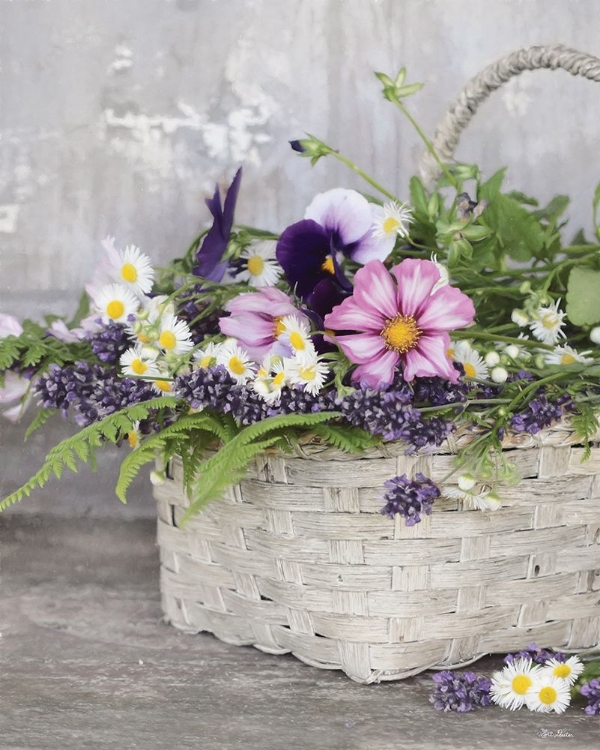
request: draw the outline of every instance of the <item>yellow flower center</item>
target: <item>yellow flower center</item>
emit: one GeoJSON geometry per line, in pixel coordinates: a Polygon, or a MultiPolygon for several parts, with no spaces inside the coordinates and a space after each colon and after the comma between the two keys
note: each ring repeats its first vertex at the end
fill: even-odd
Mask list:
{"type": "Polygon", "coordinates": [[[279,317],[274,317],[273,321],[275,325],[274,326],[274,337],[277,338],[286,331],[286,327],[282,320],[282,316],[277,316],[279,317]]]}
{"type": "Polygon", "coordinates": [[[252,275],[257,276],[261,274],[264,268],[264,260],[259,256],[254,256],[248,259],[247,266],[248,270],[252,275]]]}
{"type": "Polygon", "coordinates": [[[554,667],[553,672],[554,675],[559,678],[566,678],[570,676],[572,670],[570,666],[564,663],[554,667]]]}
{"type": "Polygon", "coordinates": [[[141,359],[137,358],[131,362],[131,368],[135,374],[142,375],[147,371],[148,367],[141,359]]]}
{"type": "Polygon", "coordinates": [[[400,226],[400,222],[395,218],[390,216],[390,217],[386,218],[382,225],[383,231],[387,234],[391,234],[397,231],[398,227],[400,226]]]}
{"type": "Polygon", "coordinates": [[[229,360],[229,369],[236,375],[243,375],[246,371],[246,367],[240,358],[236,356],[232,356],[229,360]]]}
{"type": "Polygon", "coordinates": [[[308,367],[299,369],[299,374],[301,379],[307,381],[313,381],[316,377],[316,371],[314,367],[308,367]]]}
{"type": "Polygon", "coordinates": [[[172,392],[172,386],[170,382],[169,381],[161,380],[156,380],[158,381],[154,381],[154,383],[159,390],[163,392],[168,393],[172,392]]]}
{"type": "Polygon", "coordinates": [[[385,326],[381,332],[381,335],[385,341],[386,348],[390,349],[402,354],[414,348],[417,344],[422,333],[413,317],[399,314],[397,316],[387,321],[385,326]]]}
{"type": "Polygon", "coordinates": [[[475,378],[477,373],[476,374],[476,369],[472,363],[463,363],[463,365],[464,371],[466,376],[470,378],[475,378]]]}
{"type": "Polygon", "coordinates": [[[164,349],[171,350],[175,348],[177,344],[176,338],[172,331],[166,330],[160,334],[159,341],[160,344],[164,349]]]}
{"type": "Polygon", "coordinates": [[[572,354],[566,353],[561,356],[560,363],[563,365],[569,365],[574,363],[577,361],[575,357],[572,354]]]}
{"type": "Polygon", "coordinates": [[[531,678],[527,675],[520,674],[513,678],[512,683],[512,689],[516,694],[521,695],[525,695],[527,691],[533,683],[531,678]]]}
{"type": "Polygon", "coordinates": [[[451,347],[446,350],[446,354],[450,359],[454,359],[455,355],[455,349],[451,347]]]}
{"type": "Polygon", "coordinates": [[[303,351],[306,347],[306,343],[304,339],[301,334],[295,331],[290,334],[290,344],[294,350],[303,351]]]}
{"type": "Polygon", "coordinates": [[[334,275],[335,273],[335,269],[334,262],[332,256],[327,256],[327,257],[321,266],[321,270],[334,275]]]}
{"type": "Polygon", "coordinates": [[[138,333],[137,338],[141,343],[150,343],[150,338],[146,335],[142,333],[138,333]]]}
{"type": "Polygon", "coordinates": [[[284,371],[280,371],[273,379],[272,384],[277,387],[281,386],[283,383],[285,378],[285,374],[284,371]]]}
{"type": "Polygon", "coordinates": [[[554,703],[557,699],[557,692],[554,687],[549,686],[545,686],[540,690],[538,695],[541,702],[546,705],[550,705],[554,703]]]}
{"type": "Polygon", "coordinates": [[[123,279],[127,282],[132,283],[136,282],[138,278],[138,273],[134,265],[130,263],[127,263],[122,266],[121,271],[121,275],[123,279]]]}
{"type": "Polygon", "coordinates": [[[200,361],[200,367],[204,369],[208,368],[211,364],[213,359],[215,359],[210,355],[205,355],[200,361]]]}
{"type": "Polygon", "coordinates": [[[135,430],[134,432],[130,432],[127,437],[129,444],[132,449],[134,449],[138,446],[139,442],[139,436],[138,434],[135,430]]]}
{"type": "Polygon", "coordinates": [[[115,320],[122,317],[125,311],[125,305],[119,300],[112,300],[107,304],[106,308],[106,312],[107,316],[113,320],[115,320]]]}
{"type": "Polygon", "coordinates": [[[559,316],[553,312],[549,312],[544,315],[541,320],[543,326],[548,329],[551,329],[555,327],[559,324],[560,320],[559,316]]]}

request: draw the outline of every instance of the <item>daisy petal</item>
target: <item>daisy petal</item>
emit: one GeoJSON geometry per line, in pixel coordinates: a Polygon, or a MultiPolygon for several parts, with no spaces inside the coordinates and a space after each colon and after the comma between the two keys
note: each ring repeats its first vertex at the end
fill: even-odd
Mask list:
{"type": "Polygon", "coordinates": [[[440,279],[440,273],[435,264],[429,261],[414,259],[406,259],[392,269],[398,283],[398,308],[403,315],[416,317],[426,301],[428,307],[431,302],[430,296],[433,288],[440,279]]]}

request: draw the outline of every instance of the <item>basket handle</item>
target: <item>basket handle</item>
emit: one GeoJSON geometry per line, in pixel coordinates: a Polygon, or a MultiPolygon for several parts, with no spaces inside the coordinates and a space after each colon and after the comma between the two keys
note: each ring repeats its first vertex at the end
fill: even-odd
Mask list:
{"type": "MultiPolygon", "coordinates": [[[[437,128],[433,142],[433,147],[442,161],[446,162],[452,159],[461,134],[470,121],[480,105],[490,94],[512,78],[528,70],[561,68],[573,75],[580,75],[600,83],[600,59],[596,57],[559,44],[535,46],[518,50],[489,65],[469,80],[457,98],[444,115],[437,128]]],[[[425,152],[421,158],[418,169],[427,191],[432,190],[442,170],[429,152],[425,152]]]]}

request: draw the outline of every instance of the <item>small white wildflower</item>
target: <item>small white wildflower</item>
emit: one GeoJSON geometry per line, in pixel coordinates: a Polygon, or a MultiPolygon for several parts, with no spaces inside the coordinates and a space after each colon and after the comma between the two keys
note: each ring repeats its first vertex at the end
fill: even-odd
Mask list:
{"type": "Polygon", "coordinates": [[[566,313],[559,309],[560,300],[556,300],[552,305],[539,307],[535,314],[535,318],[530,324],[530,328],[534,336],[543,343],[552,345],[557,343],[559,339],[566,337],[561,328],[565,325],[564,320],[566,313]]]}
{"type": "Polygon", "coordinates": [[[508,377],[508,371],[504,367],[498,366],[492,369],[490,374],[492,381],[496,383],[501,384],[505,383],[508,377]]]}
{"type": "Polygon", "coordinates": [[[595,326],[597,327],[592,328],[589,334],[589,337],[591,341],[595,344],[600,345],[600,326],[595,326]]]}
{"type": "Polygon", "coordinates": [[[525,327],[530,323],[530,319],[528,315],[524,311],[520,309],[513,309],[511,315],[511,319],[517,326],[521,327],[525,327]]]}
{"type": "Polygon", "coordinates": [[[490,368],[494,367],[500,363],[500,358],[499,354],[495,351],[490,351],[486,353],[484,358],[486,365],[490,368]]]}
{"type": "Polygon", "coordinates": [[[574,349],[567,345],[556,347],[552,352],[548,352],[544,357],[545,364],[550,365],[570,365],[576,363],[589,363],[593,361],[593,359],[586,356],[592,352],[588,351],[579,353],[574,349]]]}

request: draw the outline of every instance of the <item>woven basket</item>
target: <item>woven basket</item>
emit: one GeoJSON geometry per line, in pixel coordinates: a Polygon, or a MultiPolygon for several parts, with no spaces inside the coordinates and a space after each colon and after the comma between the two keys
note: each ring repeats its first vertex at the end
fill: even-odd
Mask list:
{"type": "MultiPolygon", "coordinates": [[[[494,513],[463,509],[457,501],[438,499],[433,513],[411,528],[381,515],[383,483],[394,476],[422,472],[443,487],[457,450],[472,439],[471,433],[459,434],[428,455],[406,456],[401,444],[389,444],[356,457],[313,442],[298,448],[296,456],[266,454],[256,461],[243,481],[181,529],[179,523],[189,502],[182,489],[180,463],[174,461],[166,484],[156,487],[163,606],[167,619],[177,627],[193,633],[208,631],[227,643],[253,646],[270,653],[290,653],[313,666],[342,670],[354,680],[367,683],[403,678],[424,670],[468,663],[488,653],[521,649],[534,640],[538,646],[577,650],[595,647],[600,643],[600,447],[594,447],[590,461],[581,463],[584,452],[567,424],[560,424],[535,436],[509,436],[504,443],[519,471],[520,483],[502,488],[503,507],[494,513]]],[[[469,83],[438,129],[435,146],[444,158],[450,158],[461,131],[481,100],[504,81],[526,69],[561,67],[600,81],[600,60],[560,47],[539,47],[521,51],[487,68],[469,83]]],[[[422,172],[428,182],[434,179],[437,166],[425,159],[422,172]]]]}

